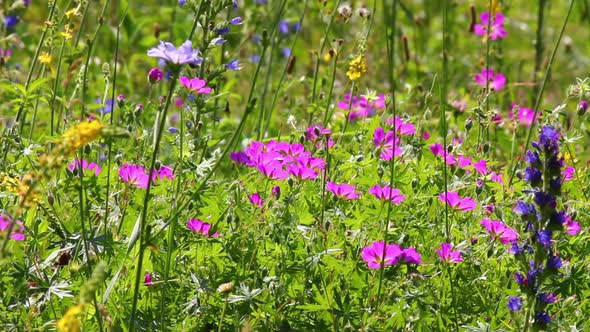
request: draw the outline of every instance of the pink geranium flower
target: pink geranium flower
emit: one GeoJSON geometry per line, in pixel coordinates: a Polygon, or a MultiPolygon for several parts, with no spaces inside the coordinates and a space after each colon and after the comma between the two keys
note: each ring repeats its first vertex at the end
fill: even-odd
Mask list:
{"type": "Polygon", "coordinates": [[[440,249],[437,249],[436,252],[439,256],[442,261],[446,263],[451,263],[455,264],[460,262],[463,261],[463,258],[460,251],[455,250],[452,250],[453,246],[452,244],[446,243],[441,243],[441,245],[440,249]]]}
{"type": "Polygon", "coordinates": [[[197,77],[190,79],[189,78],[185,76],[180,76],[179,80],[187,89],[195,93],[200,94],[207,94],[211,93],[212,89],[209,87],[204,86],[208,83],[204,80],[197,77]]]}
{"type": "Polygon", "coordinates": [[[505,86],[506,82],[506,77],[501,73],[494,74],[494,71],[490,69],[482,69],[481,73],[475,75],[474,78],[476,82],[483,88],[488,88],[495,90],[501,90],[505,86]]]}
{"type": "Polygon", "coordinates": [[[149,287],[152,286],[153,286],[153,282],[152,275],[150,272],[146,272],[144,276],[144,285],[149,287]]]}
{"type": "Polygon", "coordinates": [[[405,195],[402,194],[399,189],[386,186],[375,185],[367,191],[372,194],[379,199],[383,201],[390,201],[395,204],[399,204],[405,200],[405,195]]]}
{"type": "Polygon", "coordinates": [[[517,231],[511,228],[505,224],[498,220],[482,219],[480,224],[485,227],[487,231],[493,239],[498,239],[501,243],[506,244],[510,243],[517,240],[519,236],[518,235],[517,231]]]}
{"type": "Polygon", "coordinates": [[[415,132],[415,127],[411,122],[403,120],[403,119],[399,117],[395,117],[395,122],[393,119],[389,119],[385,122],[389,125],[395,125],[395,130],[398,135],[413,135],[415,132]]]}
{"type": "Polygon", "coordinates": [[[364,248],[361,253],[361,258],[367,263],[369,268],[374,269],[378,269],[383,266],[387,266],[395,264],[399,261],[403,253],[403,251],[401,247],[395,244],[387,244],[383,241],[374,241],[371,245],[364,248]]]}
{"type": "Polygon", "coordinates": [[[355,192],[355,186],[344,183],[340,184],[337,184],[333,182],[328,182],[326,185],[326,190],[330,191],[336,196],[343,199],[348,200],[354,200],[361,196],[360,192],[355,192]]]}
{"type": "Polygon", "coordinates": [[[474,33],[478,35],[487,37],[489,35],[490,40],[494,40],[506,37],[506,31],[504,27],[504,15],[501,13],[496,13],[494,17],[492,18],[489,12],[484,12],[480,15],[481,23],[474,26],[474,33]],[[488,25],[490,29],[488,34],[488,25]]]}
{"type": "Polygon", "coordinates": [[[535,111],[531,109],[526,107],[522,107],[515,103],[512,103],[510,107],[509,114],[510,119],[513,120],[517,118],[519,123],[527,127],[528,128],[532,125],[535,111]],[[516,115],[514,111],[516,107],[517,110],[516,115]]]}
{"type": "Polygon", "coordinates": [[[439,198],[442,202],[446,202],[450,206],[458,210],[464,211],[468,211],[476,209],[477,203],[473,199],[468,197],[464,198],[461,198],[458,193],[454,192],[447,192],[439,194],[439,198]]]}
{"type": "Polygon", "coordinates": [[[90,171],[95,174],[94,175],[98,176],[101,171],[101,168],[97,163],[91,162],[90,163],[86,160],[81,160],[75,159],[75,160],[70,163],[69,163],[67,167],[69,171],[73,173],[81,167],[83,171],[90,171]]]}
{"type": "Polygon", "coordinates": [[[12,231],[11,229],[10,239],[17,241],[21,241],[25,240],[24,232],[25,228],[20,220],[13,221],[9,215],[4,214],[0,214],[0,232],[7,231],[13,223],[12,231]]]}
{"type": "Polygon", "coordinates": [[[133,187],[145,189],[148,185],[149,180],[149,176],[146,171],[142,166],[131,164],[125,163],[119,170],[119,175],[122,181],[128,184],[133,187]]]}
{"type": "Polygon", "coordinates": [[[566,230],[568,234],[573,236],[578,234],[581,230],[581,227],[578,222],[574,220],[568,215],[567,215],[563,225],[566,230]]]}
{"type": "Polygon", "coordinates": [[[563,181],[569,181],[573,179],[574,178],[575,168],[571,166],[567,166],[562,172],[563,181]]]}
{"type": "Polygon", "coordinates": [[[215,233],[211,235],[209,234],[210,232],[211,224],[204,222],[203,222],[199,219],[191,218],[186,224],[188,228],[197,234],[201,234],[205,237],[216,237],[220,235],[220,233],[215,233]]]}
{"type": "Polygon", "coordinates": [[[262,199],[258,193],[254,193],[249,195],[248,196],[249,201],[255,206],[259,208],[262,208],[264,204],[264,200],[262,199]]]}
{"type": "Polygon", "coordinates": [[[403,249],[402,257],[401,258],[403,262],[403,263],[410,264],[422,264],[421,254],[417,252],[415,248],[405,248],[407,249],[403,249]]]}

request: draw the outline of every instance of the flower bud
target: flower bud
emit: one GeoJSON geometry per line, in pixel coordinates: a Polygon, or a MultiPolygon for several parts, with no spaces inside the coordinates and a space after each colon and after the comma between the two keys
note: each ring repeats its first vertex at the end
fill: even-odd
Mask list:
{"type": "Polygon", "coordinates": [[[162,80],[163,74],[161,69],[157,68],[152,68],[148,73],[148,79],[150,83],[150,84],[154,84],[162,80]]]}
{"type": "Polygon", "coordinates": [[[578,104],[577,108],[577,112],[579,116],[581,116],[585,114],[587,110],[588,106],[588,102],[584,100],[581,100],[578,104]]]}

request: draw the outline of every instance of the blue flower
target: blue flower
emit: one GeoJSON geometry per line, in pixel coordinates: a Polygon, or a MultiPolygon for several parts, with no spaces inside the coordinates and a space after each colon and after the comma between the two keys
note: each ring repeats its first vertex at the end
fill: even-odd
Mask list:
{"type": "Polygon", "coordinates": [[[527,167],[524,173],[524,177],[523,177],[525,181],[531,182],[532,185],[535,186],[535,184],[539,184],[542,180],[542,175],[541,171],[536,168],[532,167],[527,167]]]}
{"type": "Polygon", "coordinates": [[[510,311],[519,311],[522,307],[522,302],[520,298],[521,297],[514,296],[510,296],[508,300],[507,306],[510,311]]]}
{"type": "Polygon", "coordinates": [[[236,17],[232,19],[229,22],[229,24],[235,25],[239,25],[243,22],[241,17],[236,17]]]}
{"type": "Polygon", "coordinates": [[[542,293],[537,296],[539,302],[546,304],[551,304],[556,302],[557,300],[557,296],[555,295],[557,294],[544,292],[545,293],[542,293]]]}
{"type": "Polygon", "coordinates": [[[280,33],[285,35],[289,34],[289,22],[285,20],[283,20],[279,22],[279,24],[278,28],[280,33]]]}
{"type": "Polygon", "coordinates": [[[520,201],[517,201],[515,206],[513,210],[516,213],[524,217],[537,214],[536,213],[535,208],[533,204],[528,204],[524,202],[519,200],[520,201]]]}
{"type": "Polygon", "coordinates": [[[165,60],[170,63],[179,65],[186,64],[200,65],[202,62],[202,58],[198,57],[199,53],[198,49],[192,49],[192,41],[186,40],[181,46],[177,48],[172,44],[168,42],[160,41],[160,44],[156,47],[148,50],[147,56],[156,57],[165,60]]]}
{"type": "Polygon", "coordinates": [[[232,60],[225,65],[228,70],[231,70],[236,71],[241,70],[242,67],[241,66],[238,59],[233,59],[235,60],[232,60]]]}
{"type": "Polygon", "coordinates": [[[285,47],[281,49],[281,54],[282,52],[283,57],[287,58],[290,57],[291,53],[291,49],[289,47],[285,47]]]}
{"type": "Polygon", "coordinates": [[[535,323],[545,325],[551,322],[552,320],[549,314],[545,311],[540,311],[535,313],[535,323]]]}
{"type": "Polygon", "coordinates": [[[540,165],[541,161],[539,155],[537,151],[528,150],[525,156],[524,160],[534,166],[536,166],[540,165]]]}
{"type": "Polygon", "coordinates": [[[551,247],[552,241],[552,232],[549,230],[541,230],[537,232],[537,241],[546,247],[551,247]]]}
{"type": "Polygon", "coordinates": [[[183,6],[184,5],[186,4],[186,0],[178,0],[179,5],[183,6]]]}
{"type": "Polygon", "coordinates": [[[224,35],[228,33],[229,33],[230,30],[228,26],[225,26],[225,27],[215,30],[215,32],[219,35],[224,35]]]}
{"type": "Polygon", "coordinates": [[[548,258],[547,263],[547,268],[556,270],[562,267],[563,265],[563,263],[559,254],[555,255],[552,255],[548,258]]]}
{"type": "Polygon", "coordinates": [[[8,15],[10,16],[6,16],[4,21],[6,28],[10,29],[11,28],[15,26],[19,21],[19,17],[14,15],[8,15]]]}

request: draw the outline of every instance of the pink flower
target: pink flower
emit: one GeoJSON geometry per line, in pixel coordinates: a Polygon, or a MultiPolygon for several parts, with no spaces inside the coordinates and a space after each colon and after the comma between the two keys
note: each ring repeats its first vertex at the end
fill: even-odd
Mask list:
{"type": "Polygon", "coordinates": [[[394,204],[399,204],[405,200],[405,195],[401,194],[400,190],[396,188],[392,188],[388,186],[381,187],[380,185],[375,185],[367,191],[372,194],[379,199],[383,201],[390,200],[394,204]]]}
{"type": "Polygon", "coordinates": [[[156,178],[157,180],[161,180],[165,178],[169,180],[173,180],[175,176],[171,167],[170,166],[162,165],[159,170],[153,173],[153,178],[155,182],[156,178]]]}
{"type": "Polygon", "coordinates": [[[490,12],[483,12],[480,17],[482,23],[474,25],[474,32],[478,35],[487,37],[488,35],[491,40],[495,40],[499,38],[503,38],[506,36],[506,32],[504,28],[504,15],[501,13],[496,13],[494,17],[490,23],[490,12]],[[488,28],[488,24],[490,28],[489,35],[487,29],[488,28]]]}
{"type": "Polygon", "coordinates": [[[415,248],[405,248],[407,249],[403,249],[402,257],[401,258],[403,261],[403,263],[410,264],[422,264],[422,262],[421,255],[417,252],[415,248]]]}
{"type": "Polygon", "coordinates": [[[453,100],[455,101],[451,102],[451,106],[453,106],[457,111],[461,112],[465,112],[465,111],[467,107],[467,102],[463,100],[453,100]]]}
{"type": "Polygon", "coordinates": [[[352,200],[357,199],[361,195],[359,192],[355,192],[355,186],[344,183],[339,185],[333,182],[328,182],[326,185],[326,189],[331,192],[336,196],[343,199],[348,200],[352,200]]]}
{"type": "Polygon", "coordinates": [[[488,172],[487,164],[486,160],[482,159],[477,162],[473,163],[474,169],[480,174],[485,176],[488,172]]]}
{"type": "Polygon", "coordinates": [[[255,206],[259,208],[262,208],[264,204],[264,200],[262,199],[258,193],[254,193],[249,195],[248,196],[249,201],[255,206]]]}
{"type": "Polygon", "coordinates": [[[476,74],[474,77],[475,81],[483,88],[487,88],[488,86],[492,89],[497,91],[502,89],[506,83],[506,77],[502,73],[494,74],[494,71],[490,69],[483,69],[480,74],[476,74]]]}
{"type": "Polygon", "coordinates": [[[511,228],[500,221],[496,220],[482,219],[480,224],[485,227],[487,231],[493,239],[498,239],[501,243],[506,244],[510,243],[517,240],[519,236],[518,235],[517,231],[511,228]]]}
{"type": "Polygon", "coordinates": [[[144,276],[144,282],[145,286],[149,286],[147,287],[153,286],[152,274],[150,272],[146,272],[144,276]]]}
{"type": "Polygon", "coordinates": [[[565,228],[567,233],[572,236],[576,235],[581,231],[581,227],[578,222],[573,220],[569,215],[567,215],[564,223],[563,224],[564,228],[565,228]]]}
{"type": "Polygon", "coordinates": [[[122,181],[134,187],[143,189],[147,188],[149,180],[149,176],[146,171],[142,166],[125,163],[119,170],[119,175],[122,181]]]}
{"type": "Polygon", "coordinates": [[[517,111],[517,116],[519,123],[527,127],[528,128],[532,125],[534,116],[534,110],[525,107],[521,107],[517,104],[516,103],[512,103],[510,107],[509,114],[510,119],[513,120],[515,119],[515,115],[514,110],[516,107],[517,111]]]}
{"type": "Polygon", "coordinates": [[[452,250],[453,246],[452,244],[446,243],[441,243],[441,245],[440,249],[437,249],[436,252],[439,256],[442,261],[446,263],[451,263],[455,264],[460,262],[463,261],[463,258],[460,251],[454,251],[452,250]]]}
{"type": "Polygon", "coordinates": [[[562,172],[563,182],[571,180],[574,178],[575,168],[571,166],[567,166],[562,172]]]}
{"type": "Polygon", "coordinates": [[[458,193],[454,192],[447,192],[439,194],[439,198],[442,202],[446,202],[450,206],[458,210],[464,211],[468,211],[473,210],[477,207],[477,203],[473,199],[468,197],[464,198],[461,198],[458,193]]]}
{"type": "Polygon", "coordinates": [[[83,171],[91,171],[95,174],[94,175],[98,176],[101,171],[101,167],[96,163],[92,162],[90,163],[87,161],[83,159],[80,164],[80,160],[76,159],[73,162],[69,163],[67,167],[69,171],[73,173],[79,169],[81,165],[81,167],[83,171]]]}
{"type": "Polygon", "coordinates": [[[320,125],[316,124],[308,128],[305,133],[306,140],[313,142],[317,148],[321,148],[325,147],[325,142],[327,142],[329,148],[334,145],[334,141],[330,137],[332,131],[320,125]]]}
{"type": "Polygon", "coordinates": [[[13,225],[11,232],[10,238],[15,241],[21,241],[25,240],[24,232],[25,228],[20,220],[13,221],[9,215],[4,214],[0,214],[0,232],[7,231],[10,227],[12,223],[13,225]]]}
{"type": "Polygon", "coordinates": [[[204,80],[197,77],[190,79],[189,78],[185,76],[180,76],[179,80],[186,88],[195,93],[200,94],[207,94],[211,93],[212,89],[209,87],[204,86],[208,83],[204,80]]]}
{"type": "Polygon", "coordinates": [[[354,121],[358,119],[366,118],[374,115],[377,113],[377,109],[381,109],[385,108],[385,97],[383,94],[379,94],[376,99],[369,100],[364,96],[352,96],[352,102],[351,99],[351,94],[345,94],[345,98],[337,103],[337,108],[344,110],[349,110],[350,105],[349,118],[350,121],[354,121]]]}
{"type": "Polygon", "coordinates": [[[211,224],[204,222],[203,222],[199,219],[197,219],[191,218],[186,224],[188,228],[198,234],[200,234],[204,236],[205,237],[216,237],[220,235],[220,233],[215,233],[211,235],[209,235],[211,224]]]}
{"type": "Polygon", "coordinates": [[[442,155],[443,150],[443,146],[439,143],[435,143],[431,145],[429,147],[431,151],[435,156],[439,156],[442,155]]]}
{"type": "Polygon", "coordinates": [[[379,127],[374,132],[373,142],[375,147],[384,149],[381,152],[380,157],[384,160],[389,161],[394,157],[401,156],[402,152],[401,148],[397,145],[399,142],[399,137],[394,137],[394,132],[392,131],[385,132],[383,128],[379,127]]]}
{"type": "Polygon", "coordinates": [[[367,263],[369,268],[374,269],[379,269],[383,266],[387,266],[395,264],[399,261],[403,253],[403,251],[401,247],[395,244],[387,244],[383,241],[374,241],[371,245],[364,248],[361,253],[361,258],[367,263]]]}
{"type": "Polygon", "coordinates": [[[385,122],[389,125],[393,125],[395,124],[395,130],[398,135],[413,135],[415,132],[415,126],[411,123],[407,121],[405,121],[401,118],[399,117],[395,117],[395,123],[393,119],[389,119],[385,122]]]}

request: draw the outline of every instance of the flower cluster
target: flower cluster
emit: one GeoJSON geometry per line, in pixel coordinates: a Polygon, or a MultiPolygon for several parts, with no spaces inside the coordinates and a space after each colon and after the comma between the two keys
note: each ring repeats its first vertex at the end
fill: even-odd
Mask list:
{"type": "MultiPolygon", "coordinates": [[[[581,229],[579,224],[565,211],[558,208],[558,199],[562,194],[562,190],[564,159],[560,156],[559,141],[561,137],[560,133],[553,126],[543,126],[538,141],[531,144],[535,148],[526,152],[525,160],[528,164],[524,172],[523,178],[530,184],[531,189],[524,192],[531,197],[532,203],[523,200],[517,201],[514,207],[514,212],[520,216],[527,234],[519,244],[514,238],[510,252],[517,257],[526,273],[515,272],[515,281],[526,296],[530,306],[535,310],[534,323],[537,328],[544,328],[553,320],[547,310],[548,305],[556,301],[556,294],[547,292],[550,288],[546,281],[551,277],[555,276],[564,263],[560,254],[557,250],[555,238],[559,232],[564,231],[571,235],[577,234],[581,229]]],[[[509,307],[521,308],[513,303],[519,303],[514,299],[509,299],[509,307]]]]}
{"type": "Polygon", "coordinates": [[[429,148],[434,155],[438,157],[444,158],[446,157],[445,161],[447,165],[456,167],[463,170],[467,173],[474,171],[478,174],[484,177],[489,177],[493,181],[502,184],[503,182],[503,175],[491,170],[485,159],[481,159],[475,162],[472,157],[460,154],[445,153],[444,147],[440,143],[436,143],[429,146],[429,148]]]}
{"type": "Polygon", "coordinates": [[[378,110],[385,109],[385,96],[382,94],[377,95],[375,98],[369,98],[363,95],[357,96],[353,96],[348,93],[344,95],[344,100],[338,101],[337,106],[340,110],[349,111],[348,116],[348,120],[353,121],[369,117],[377,114],[378,110]]]}
{"type": "Polygon", "coordinates": [[[259,172],[272,179],[286,179],[291,176],[295,178],[305,180],[317,178],[326,165],[326,161],[324,159],[312,156],[311,152],[306,151],[304,146],[298,143],[294,144],[272,140],[267,143],[256,141],[252,142],[243,152],[232,152],[230,157],[235,163],[244,164],[249,167],[256,168],[259,172]]]}
{"type": "Polygon", "coordinates": [[[396,244],[387,244],[383,241],[375,241],[370,245],[362,249],[361,257],[367,264],[370,269],[379,269],[382,267],[393,265],[400,263],[413,264],[422,264],[421,255],[416,250],[415,248],[403,248],[396,244]]]}
{"type": "Polygon", "coordinates": [[[353,81],[360,78],[367,70],[365,58],[363,55],[359,55],[350,61],[348,70],[346,74],[348,78],[352,81],[353,81]]]}

